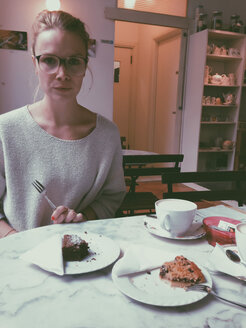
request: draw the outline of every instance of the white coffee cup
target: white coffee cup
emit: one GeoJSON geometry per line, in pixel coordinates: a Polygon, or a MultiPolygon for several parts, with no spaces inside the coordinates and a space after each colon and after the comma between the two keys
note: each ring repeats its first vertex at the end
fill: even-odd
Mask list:
{"type": "Polygon", "coordinates": [[[241,258],[245,263],[246,261],[246,223],[239,223],[236,227],[235,234],[237,247],[239,252],[239,254],[241,258]]]}
{"type": "Polygon", "coordinates": [[[195,217],[197,208],[196,204],[190,201],[179,199],[162,199],[155,202],[155,207],[157,218],[160,223],[160,227],[171,233],[172,235],[176,236],[180,236],[187,232],[191,225],[195,217]]]}

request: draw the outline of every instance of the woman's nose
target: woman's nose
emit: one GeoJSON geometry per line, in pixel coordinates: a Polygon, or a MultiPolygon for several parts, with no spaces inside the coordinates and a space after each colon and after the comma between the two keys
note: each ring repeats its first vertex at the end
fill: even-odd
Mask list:
{"type": "Polygon", "coordinates": [[[64,80],[69,79],[70,79],[70,77],[65,66],[63,65],[65,64],[60,64],[57,70],[56,77],[56,78],[64,80]]]}

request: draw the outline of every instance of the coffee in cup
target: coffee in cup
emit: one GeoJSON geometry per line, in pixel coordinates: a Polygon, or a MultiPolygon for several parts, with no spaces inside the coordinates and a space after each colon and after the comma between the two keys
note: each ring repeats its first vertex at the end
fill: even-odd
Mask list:
{"type": "Polygon", "coordinates": [[[237,247],[239,252],[239,254],[241,258],[245,263],[246,261],[246,223],[239,223],[236,227],[235,234],[237,247]]]}
{"type": "Polygon", "coordinates": [[[160,223],[160,227],[171,233],[172,235],[176,236],[180,236],[186,233],[190,227],[196,215],[197,205],[191,201],[179,199],[162,199],[155,202],[155,207],[157,218],[160,223]]]}

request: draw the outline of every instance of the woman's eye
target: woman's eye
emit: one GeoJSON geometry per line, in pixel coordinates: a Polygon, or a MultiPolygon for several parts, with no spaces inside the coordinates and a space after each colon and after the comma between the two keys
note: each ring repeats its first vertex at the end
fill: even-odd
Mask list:
{"type": "Polygon", "coordinates": [[[81,59],[80,58],[72,57],[73,58],[69,58],[67,62],[69,66],[70,65],[75,66],[77,65],[81,65],[81,59]]]}
{"type": "Polygon", "coordinates": [[[57,62],[57,60],[53,57],[46,57],[42,59],[42,62],[50,66],[51,65],[55,65],[57,62]]]}

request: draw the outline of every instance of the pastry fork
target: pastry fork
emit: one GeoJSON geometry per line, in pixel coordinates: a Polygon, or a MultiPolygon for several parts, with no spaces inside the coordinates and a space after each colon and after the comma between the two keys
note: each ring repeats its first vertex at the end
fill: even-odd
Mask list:
{"type": "Polygon", "coordinates": [[[56,205],[50,200],[46,194],[46,192],[45,188],[39,181],[35,179],[32,183],[32,184],[41,195],[42,193],[52,209],[54,210],[56,209],[56,205]]]}
{"type": "Polygon", "coordinates": [[[244,303],[232,301],[223,297],[219,296],[217,293],[212,290],[212,288],[206,285],[198,284],[199,285],[194,285],[187,287],[186,286],[186,291],[196,291],[205,292],[209,294],[209,293],[216,297],[217,298],[232,304],[242,307],[246,309],[246,303],[242,304],[244,303]]]}

